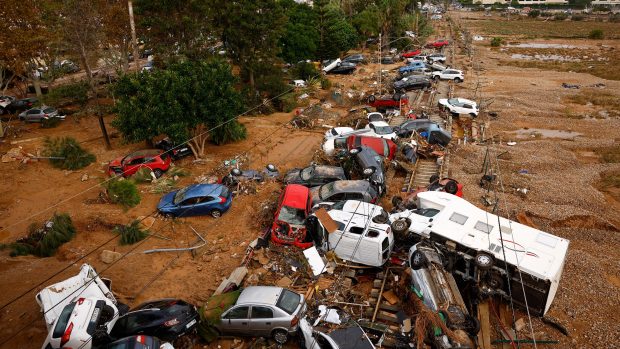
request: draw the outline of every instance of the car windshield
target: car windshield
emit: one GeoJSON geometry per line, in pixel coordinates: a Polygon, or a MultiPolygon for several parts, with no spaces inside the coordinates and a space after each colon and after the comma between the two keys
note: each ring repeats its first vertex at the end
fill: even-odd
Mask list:
{"type": "Polygon", "coordinates": [[[460,104],[458,99],[454,98],[450,99],[448,99],[448,103],[452,105],[458,105],[460,104]]]}
{"type": "Polygon", "coordinates": [[[50,107],[45,109],[42,111],[45,113],[52,113],[56,110],[55,109],[50,107]]]}
{"type": "Polygon", "coordinates": [[[302,170],[301,171],[300,176],[302,180],[308,180],[312,178],[314,173],[314,168],[312,167],[308,167],[302,170]]]}
{"type": "Polygon", "coordinates": [[[76,304],[77,303],[73,302],[64,307],[58,319],[51,338],[56,338],[61,337],[64,333],[70,318],[71,314],[73,311],[76,304]]]}
{"type": "Polygon", "coordinates": [[[391,127],[389,126],[375,126],[375,133],[381,135],[391,134],[393,131],[391,127]]]}
{"type": "Polygon", "coordinates": [[[334,183],[336,182],[331,182],[320,187],[319,192],[319,198],[324,199],[325,199],[330,196],[334,189],[334,183]]]}
{"type": "Polygon", "coordinates": [[[297,308],[299,304],[301,299],[300,295],[284,288],[276,304],[276,306],[285,311],[289,314],[292,314],[297,308]]]}
{"type": "Polygon", "coordinates": [[[190,187],[186,187],[181,189],[175,194],[173,201],[174,204],[177,205],[181,203],[185,199],[187,191],[191,188],[190,187]]]}
{"type": "Polygon", "coordinates": [[[304,221],[306,217],[306,212],[302,209],[294,208],[287,206],[282,206],[279,213],[277,220],[281,221],[286,222],[292,225],[303,225],[304,221]]]}
{"type": "Polygon", "coordinates": [[[337,130],[335,129],[337,128],[332,128],[331,130],[331,134],[333,135],[337,135],[339,134],[337,130]]]}
{"type": "Polygon", "coordinates": [[[346,146],[346,138],[338,138],[334,140],[334,148],[345,148],[346,146]]]}

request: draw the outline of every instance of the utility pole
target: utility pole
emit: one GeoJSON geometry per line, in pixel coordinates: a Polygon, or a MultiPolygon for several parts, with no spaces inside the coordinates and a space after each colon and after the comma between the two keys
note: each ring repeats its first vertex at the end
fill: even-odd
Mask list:
{"type": "Polygon", "coordinates": [[[131,31],[133,46],[133,50],[134,62],[136,63],[136,67],[138,67],[138,47],[135,26],[132,1],[128,0],[128,7],[130,22],[131,31]]]}

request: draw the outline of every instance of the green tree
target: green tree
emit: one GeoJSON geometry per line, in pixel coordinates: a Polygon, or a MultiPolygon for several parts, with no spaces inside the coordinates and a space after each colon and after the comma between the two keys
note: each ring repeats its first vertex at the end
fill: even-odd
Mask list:
{"type": "Polygon", "coordinates": [[[337,58],[342,53],[356,46],[358,39],[355,29],[345,16],[343,11],[337,6],[331,3],[327,0],[319,0],[314,2],[314,8],[317,14],[318,27],[319,33],[319,57],[321,61],[325,59],[337,58]]]}
{"type": "Polygon", "coordinates": [[[310,6],[303,4],[298,4],[291,0],[282,1],[288,20],[285,26],[284,32],[279,41],[279,45],[281,50],[280,57],[286,62],[291,63],[295,63],[302,60],[315,59],[319,43],[319,33],[317,27],[317,16],[310,6]]]}
{"type": "Polygon", "coordinates": [[[376,36],[380,33],[379,14],[379,8],[373,4],[366,8],[352,18],[352,24],[356,29],[362,40],[363,45],[365,46],[366,40],[367,38],[376,36]]]}
{"type": "Polygon", "coordinates": [[[251,89],[256,88],[255,70],[259,64],[267,64],[275,62],[278,54],[278,43],[283,32],[286,21],[284,10],[278,1],[272,0],[241,0],[237,1],[219,0],[212,0],[212,6],[218,10],[213,19],[216,25],[221,31],[221,36],[230,57],[244,72],[251,89]]]}
{"type": "Polygon", "coordinates": [[[232,75],[230,65],[220,60],[212,59],[205,62],[196,62],[190,61],[172,64],[167,70],[155,70],[149,73],[135,73],[122,76],[115,86],[114,91],[117,98],[117,117],[112,123],[122,134],[125,140],[130,142],[147,141],[164,133],[177,143],[192,139],[188,144],[196,157],[203,157],[207,139],[216,144],[221,144],[245,138],[246,134],[245,128],[234,118],[242,109],[242,101],[240,93],[234,87],[238,80],[232,75]]]}

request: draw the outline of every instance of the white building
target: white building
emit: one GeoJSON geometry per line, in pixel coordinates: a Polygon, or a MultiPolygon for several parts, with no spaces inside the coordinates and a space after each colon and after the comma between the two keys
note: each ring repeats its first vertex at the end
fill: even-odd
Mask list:
{"type": "Polygon", "coordinates": [[[593,0],[591,3],[592,6],[600,5],[607,6],[619,6],[620,4],[620,0],[593,0]]]}
{"type": "MultiPolygon", "coordinates": [[[[518,5],[529,5],[550,4],[568,4],[568,0],[518,0],[518,5]]],[[[512,0],[475,0],[473,4],[492,5],[496,3],[506,4],[510,4],[512,0]]],[[[591,3],[594,5],[597,1],[606,2],[620,3],[620,0],[595,0],[591,3]]]]}

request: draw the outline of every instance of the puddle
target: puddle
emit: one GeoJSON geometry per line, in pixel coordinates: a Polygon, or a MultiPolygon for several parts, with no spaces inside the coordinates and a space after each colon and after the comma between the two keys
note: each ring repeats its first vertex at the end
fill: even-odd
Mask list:
{"type": "Polygon", "coordinates": [[[506,47],[523,48],[547,49],[564,49],[585,48],[587,47],[579,46],[581,47],[571,45],[561,44],[557,44],[535,43],[521,43],[519,44],[512,44],[506,45],[506,47]]]}
{"type": "Polygon", "coordinates": [[[513,59],[530,60],[549,61],[572,62],[578,62],[582,59],[572,57],[554,54],[547,54],[549,55],[543,54],[530,55],[524,54],[512,54],[511,57],[513,59]]]}
{"type": "Polygon", "coordinates": [[[552,138],[569,139],[573,139],[578,136],[583,135],[580,133],[572,131],[558,130],[546,129],[530,128],[528,129],[522,129],[515,131],[518,136],[536,138],[534,137],[552,138]]]}

